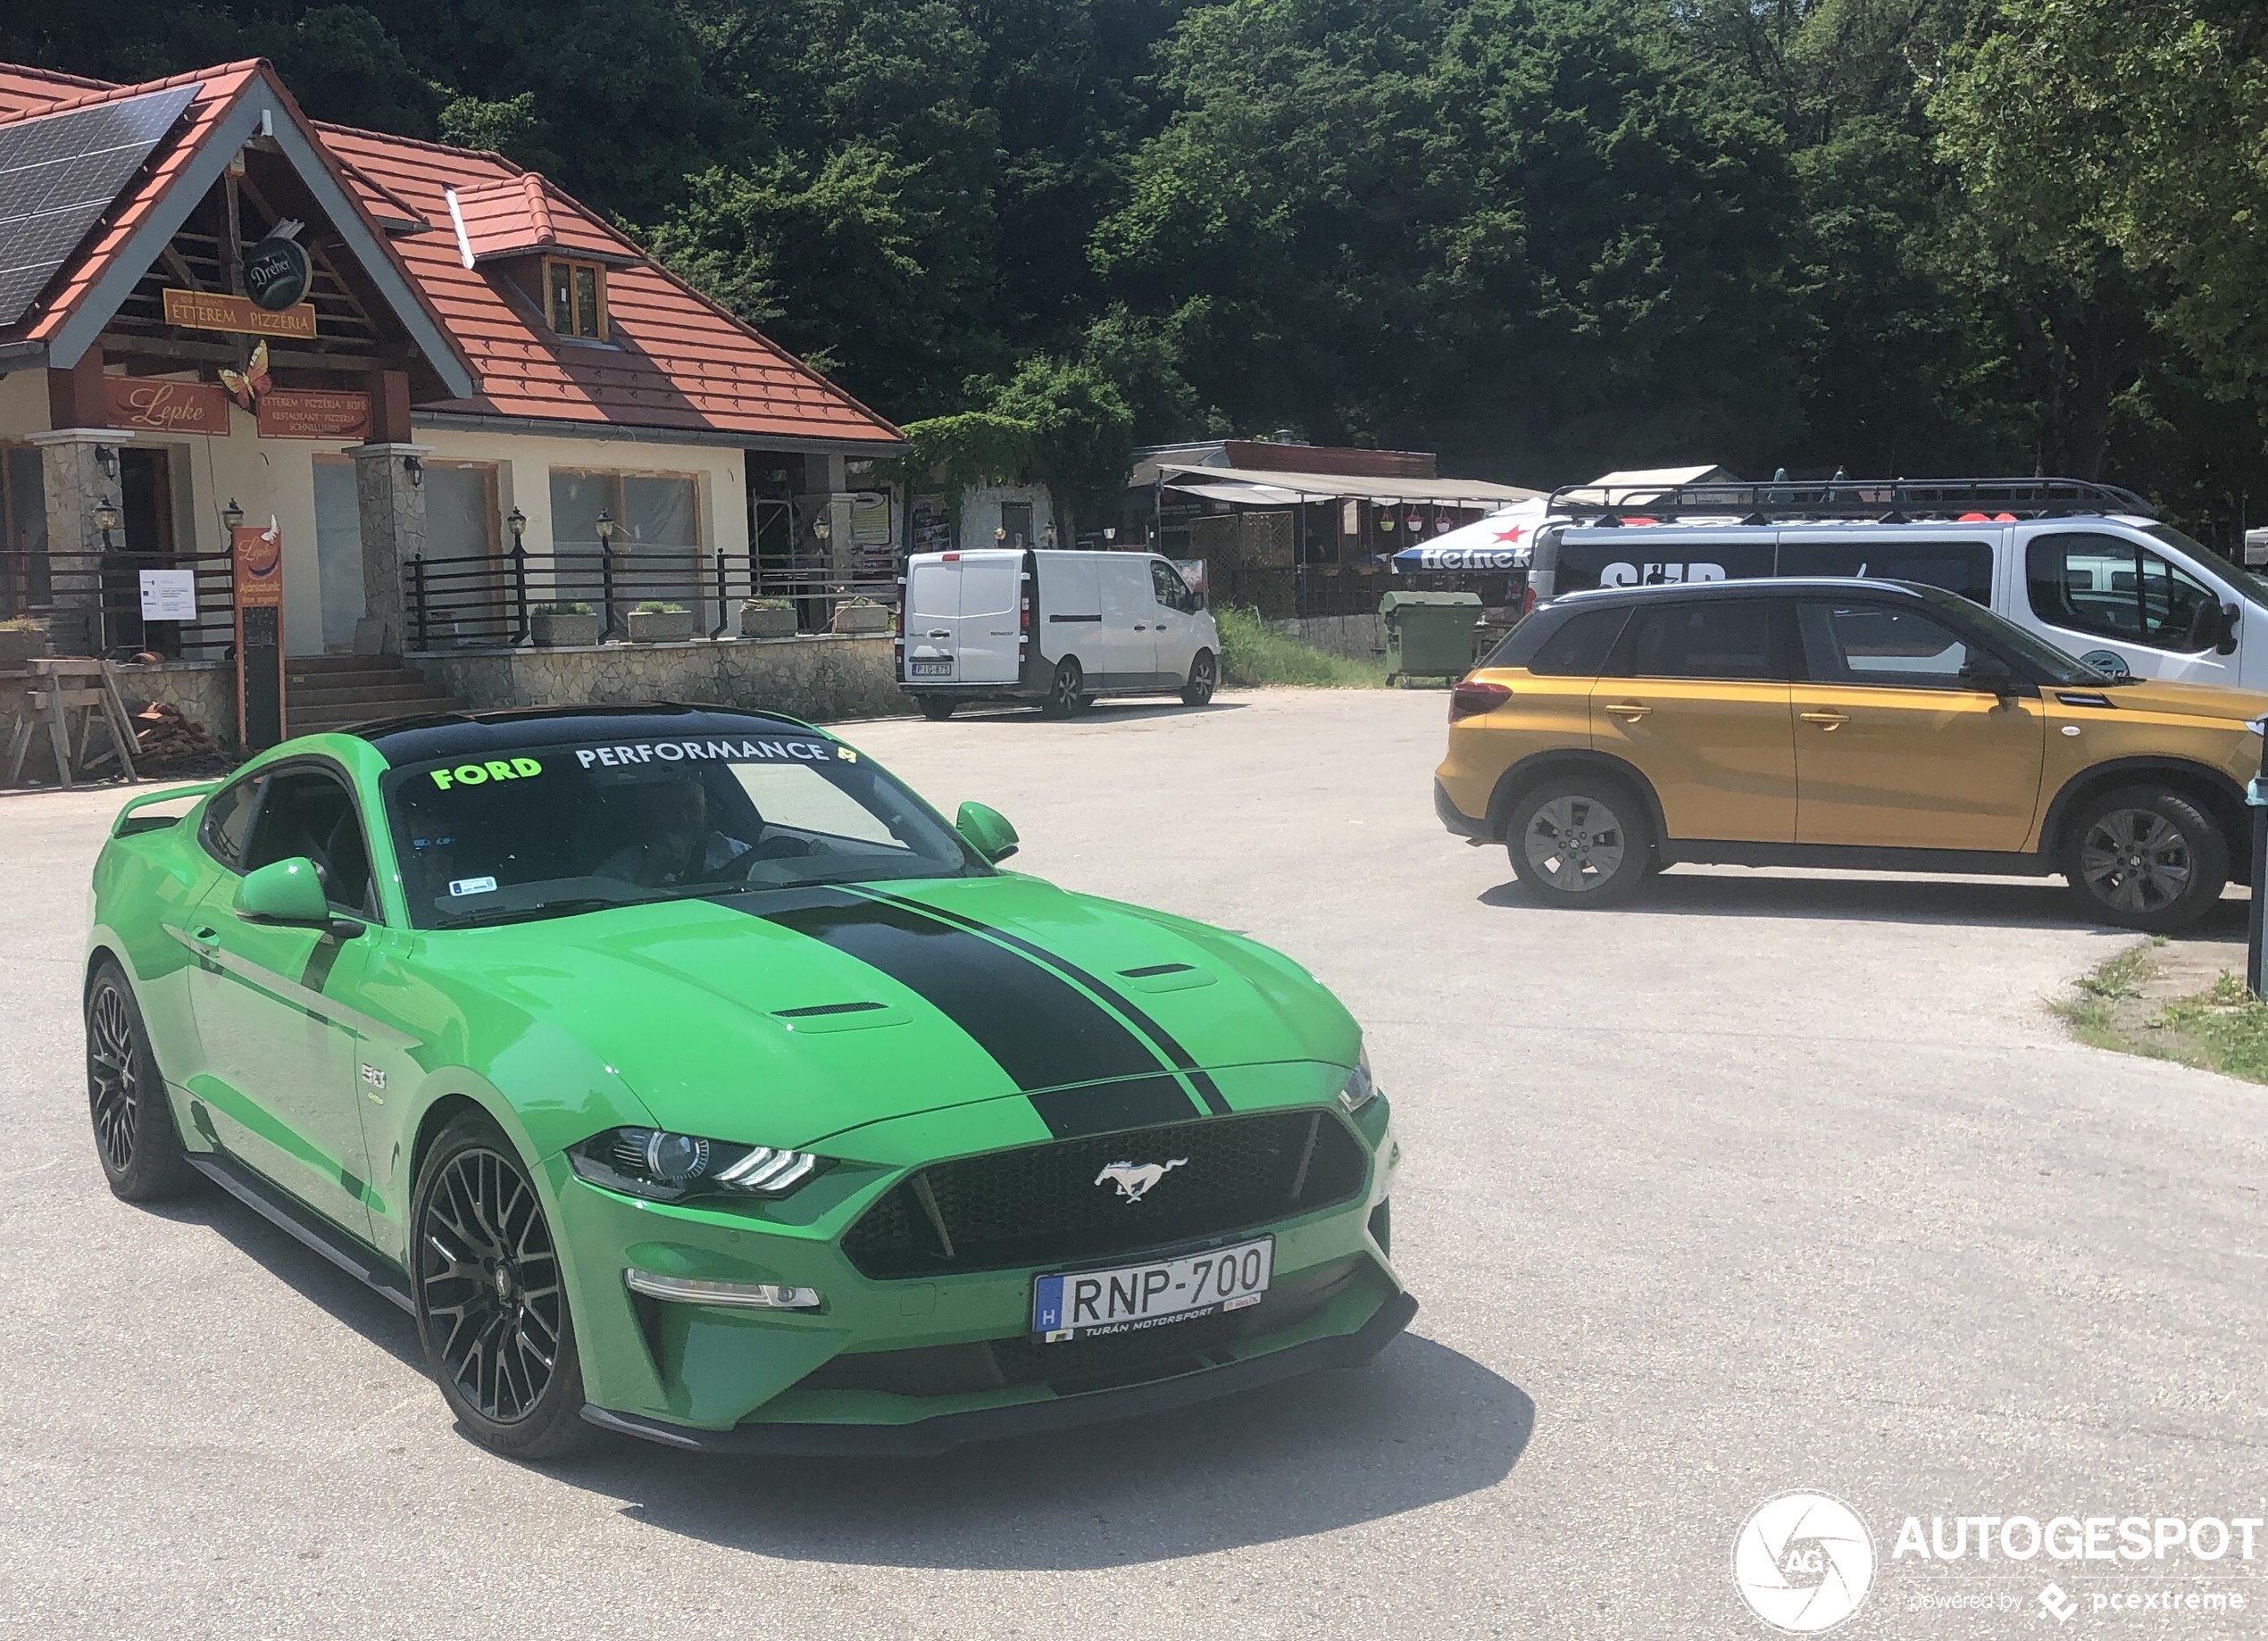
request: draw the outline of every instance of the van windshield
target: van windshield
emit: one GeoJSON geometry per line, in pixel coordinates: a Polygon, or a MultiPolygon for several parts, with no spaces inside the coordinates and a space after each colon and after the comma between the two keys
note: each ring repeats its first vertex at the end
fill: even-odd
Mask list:
{"type": "Polygon", "coordinates": [[[2200,566],[2230,583],[2247,599],[2268,607],[2268,583],[2176,528],[2160,522],[2142,526],[2145,533],[2191,556],[2200,566]]]}
{"type": "Polygon", "coordinates": [[[1910,583],[1911,589],[1980,631],[2002,652],[2022,659],[2052,687],[2098,688],[2139,681],[2130,678],[2114,679],[2097,671],[2075,657],[1968,599],[1936,587],[1910,583]]]}

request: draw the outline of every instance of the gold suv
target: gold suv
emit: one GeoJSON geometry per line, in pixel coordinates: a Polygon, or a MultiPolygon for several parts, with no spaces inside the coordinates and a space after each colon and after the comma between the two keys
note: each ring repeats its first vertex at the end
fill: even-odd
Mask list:
{"type": "Polygon", "coordinates": [[[2064,876],[2095,919],[2152,931],[2183,928],[2206,914],[2230,877],[2250,881],[2244,787],[2260,767],[2261,738],[2247,723],[2268,711],[2268,697],[2232,690],[2108,679],[1960,596],[1897,581],[1779,580],[1645,587],[1572,595],[1539,608],[1455,689],[1435,802],[1446,826],[1475,843],[1505,842],[1520,879],[1547,904],[1601,906],[1626,898],[1651,871],[1677,862],[2064,876]]]}

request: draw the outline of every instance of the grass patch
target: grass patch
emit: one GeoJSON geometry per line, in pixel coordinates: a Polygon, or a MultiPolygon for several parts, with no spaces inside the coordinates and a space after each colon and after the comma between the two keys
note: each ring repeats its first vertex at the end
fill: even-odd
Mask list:
{"type": "Polygon", "coordinates": [[[2241,979],[2225,969],[2205,990],[2175,996],[2153,995],[2150,983],[2159,972],[2153,953],[2166,943],[2162,937],[2151,945],[2120,954],[2073,983],[2079,995],[2055,1009],[2080,1041],[2094,1046],[2157,1059],[2268,1084],[2268,1004],[2249,995],[2241,979]]]}
{"type": "Polygon", "coordinates": [[[1221,666],[1223,683],[1238,687],[1285,686],[1336,688],[1386,687],[1388,671],[1384,660],[1363,661],[1333,655],[1278,632],[1251,611],[1222,606],[1214,611],[1222,644],[1221,666]]]}

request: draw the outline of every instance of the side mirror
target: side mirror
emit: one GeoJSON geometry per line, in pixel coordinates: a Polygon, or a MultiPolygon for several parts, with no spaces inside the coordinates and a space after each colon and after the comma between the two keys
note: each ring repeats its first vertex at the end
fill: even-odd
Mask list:
{"type": "Polygon", "coordinates": [[[1014,828],[995,810],[980,804],[970,802],[963,804],[956,814],[955,830],[989,862],[996,863],[1015,854],[1021,844],[1014,828]]]}
{"type": "Polygon", "coordinates": [[[291,857],[256,869],[245,878],[237,893],[237,915],[248,922],[277,926],[313,928],[343,938],[360,933],[363,925],[354,920],[337,917],[332,912],[313,862],[304,857],[291,857]]]}
{"type": "Polygon", "coordinates": [[[1990,692],[2000,697],[2020,693],[2014,676],[1999,658],[1981,652],[1972,652],[1971,658],[1962,665],[1958,676],[1963,683],[1972,689],[1990,692]]]}

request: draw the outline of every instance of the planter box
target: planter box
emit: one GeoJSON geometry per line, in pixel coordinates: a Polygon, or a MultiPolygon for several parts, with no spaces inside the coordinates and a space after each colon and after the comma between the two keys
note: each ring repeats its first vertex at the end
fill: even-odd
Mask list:
{"type": "Polygon", "coordinates": [[[691,611],[664,612],[640,612],[633,610],[627,616],[628,637],[632,643],[662,643],[690,640],[695,635],[696,615],[691,611]]]}
{"type": "Polygon", "coordinates": [[[890,620],[890,609],[882,604],[862,601],[838,604],[834,612],[830,629],[837,634],[875,633],[888,631],[890,620]]]}
{"type": "Polygon", "coordinates": [[[555,613],[538,611],[530,614],[531,637],[535,645],[545,647],[590,646],[597,644],[601,623],[597,614],[555,613]]]}
{"type": "Polygon", "coordinates": [[[33,630],[0,630],[0,671],[26,671],[29,659],[48,655],[53,648],[49,633],[43,629],[33,630]]]}
{"type": "Polygon", "coordinates": [[[740,612],[740,633],[746,638],[782,638],[795,637],[798,630],[797,613],[792,603],[785,600],[772,601],[749,600],[742,604],[740,612]]]}

